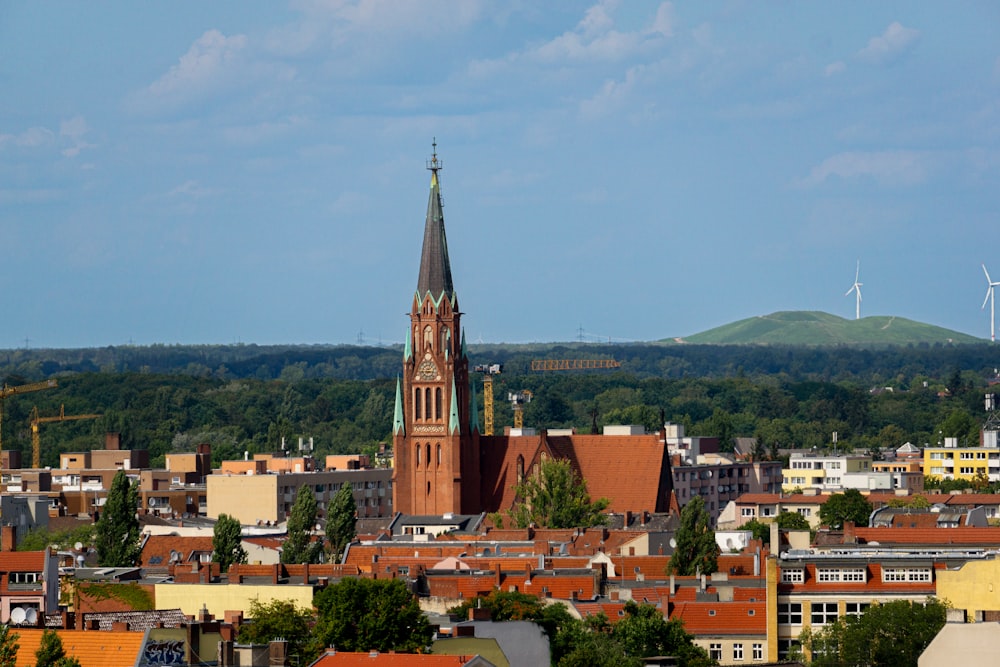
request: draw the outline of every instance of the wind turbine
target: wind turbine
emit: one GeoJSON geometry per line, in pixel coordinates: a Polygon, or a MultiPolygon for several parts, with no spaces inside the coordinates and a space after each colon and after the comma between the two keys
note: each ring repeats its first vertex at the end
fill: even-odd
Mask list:
{"type": "Polygon", "coordinates": [[[845,294],[845,296],[849,296],[852,292],[856,292],[856,319],[860,320],[860,309],[862,298],[860,288],[864,283],[859,282],[860,263],[859,259],[858,261],[856,272],[856,277],[853,285],[845,294]]]}
{"type": "Polygon", "coordinates": [[[994,295],[994,288],[1000,284],[1000,282],[996,282],[992,281],[990,276],[984,264],[982,266],[988,282],[988,286],[986,296],[980,309],[984,309],[988,300],[991,307],[991,341],[995,342],[995,318],[994,295]]]}

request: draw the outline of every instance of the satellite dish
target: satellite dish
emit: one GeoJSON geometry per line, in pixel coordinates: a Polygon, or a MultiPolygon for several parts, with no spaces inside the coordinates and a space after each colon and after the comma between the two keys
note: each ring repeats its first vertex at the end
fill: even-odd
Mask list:
{"type": "Polygon", "coordinates": [[[675,549],[677,545],[675,538],[671,537],[669,541],[669,545],[670,547],[675,549]]]}
{"type": "Polygon", "coordinates": [[[74,545],[74,550],[79,551],[83,549],[83,544],[80,542],[76,542],[74,545]]]}
{"type": "Polygon", "coordinates": [[[26,613],[24,607],[16,607],[11,610],[10,616],[10,620],[12,623],[20,625],[26,620],[26,613]]]}
{"type": "Polygon", "coordinates": [[[148,501],[148,505],[151,507],[155,507],[157,503],[157,501],[155,497],[150,497],[148,501]]]}
{"type": "Polygon", "coordinates": [[[26,622],[31,625],[35,625],[37,621],[38,617],[38,613],[36,609],[32,608],[28,608],[25,613],[26,618],[26,622]]]}

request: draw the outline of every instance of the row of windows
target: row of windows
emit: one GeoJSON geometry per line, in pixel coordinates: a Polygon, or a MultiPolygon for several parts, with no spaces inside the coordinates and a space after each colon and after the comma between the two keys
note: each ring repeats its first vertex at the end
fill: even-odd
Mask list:
{"type": "Polygon", "coordinates": [[[426,388],[422,389],[418,387],[414,389],[414,415],[417,420],[429,421],[433,420],[440,421],[442,418],[442,392],[441,388],[426,388]]]}
{"type": "MultiPolygon", "coordinates": [[[[723,660],[723,651],[721,643],[710,643],[709,653],[711,659],[718,661],[723,660]]],[[[734,643],[732,649],[732,661],[744,661],[744,643],[734,643]]],[[[764,654],[763,643],[752,643],[752,659],[755,661],[762,661],[764,654]]]]}
{"type": "MultiPolygon", "coordinates": [[[[838,602],[813,602],[810,607],[810,620],[813,625],[821,625],[836,622],[838,614],[838,602]]],[[[778,624],[801,625],[803,617],[803,603],[778,603],[778,624]]],[[[870,607],[870,603],[860,602],[846,602],[845,607],[845,615],[852,616],[859,616],[870,607]]]]}
{"type": "MultiPolygon", "coordinates": [[[[425,452],[424,463],[429,466],[431,463],[431,445],[428,443],[422,446],[419,442],[415,446],[415,465],[418,469],[421,465],[421,448],[423,447],[425,452]]],[[[436,444],[436,461],[435,465],[440,466],[442,458],[441,449],[441,444],[436,444]]]]}
{"type": "MultiPolygon", "coordinates": [[[[828,567],[816,567],[816,580],[821,583],[858,582],[867,582],[867,569],[863,567],[832,568],[828,567]]],[[[932,568],[926,567],[882,567],[882,581],[890,583],[895,582],[932,582],[932,568]]],[[[788,568],[781,571],[781,583],[803,583],[805,579],[805,568],[788,568]]]]}

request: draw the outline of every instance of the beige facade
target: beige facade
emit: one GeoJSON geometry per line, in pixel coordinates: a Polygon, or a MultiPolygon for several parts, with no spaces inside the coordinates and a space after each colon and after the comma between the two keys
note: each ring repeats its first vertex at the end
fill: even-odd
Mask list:
{"type": "Polygon", "coordinates": [[[352,484],[358,518],[392,516],[392,469],[369,469],[362,470],[272,474],[212,474],[207,477],[207,516],[216,519],[223,513],[236,517],[245,525],[285,522],[294,502],[300,486],[311,485],[317,502],[319,519],[324,520],[327,505],[345,483],[352,484]]]}

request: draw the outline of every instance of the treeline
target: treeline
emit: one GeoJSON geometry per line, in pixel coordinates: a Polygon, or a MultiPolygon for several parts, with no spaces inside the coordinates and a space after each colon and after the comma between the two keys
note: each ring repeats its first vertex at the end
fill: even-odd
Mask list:
{"type": "MultiPolygon", "coordinates": [[[[649,343],[603,345],[573,344],[469,345],[470,357],[477,363],[504,363],[508,372],[528,373],[532,359],[613,358],[621,363],[621,371],[638,378],[669,378],[778,377],[785,381],[851,382],[860,385],[888,385],[907,390],[915,377],[945,378],[957,369],[984,376],[992,373],[1000,361],[995,345],[929,345],[891,346],[883,348],[704,345],[649,343]]],[[[186,345],[118,346],[81,349],[24,349],[0,351],[0,377],[15,376],[35,380],[67,373],[129,373],[178,374],[202,378],[300,381],[306,379],[376,380],[395,377],[399,373],[402,347],[303,345],[262,346],[242,344],[238,345],[186,345]]]]}
{"type": "MultiPolygon", "coordinates": [[[[656,376],[628,371],[634,361],[622,356],[623,368],[613,372],[522,372],[496,349],[479,361],[505,360],[505,372],[495,378],[495,420],[499,431],[514,420],[507,393],[528,389],[534,398],[525,406],[525,425],[539,428],[572,427],[586,434],[607,424],[642,424],[652,431],[664,420],[685,425],[687,434],[719,436],[728,450],[738,437],[756,437],[760,444],[759,456],[775,456],[780,448],[830,448],[836,431],[839,449],[891,450],[908,441],[922,447],[952,436],[969,445],[978,443],[980,426],[986,417],[982,399],[994,370],[970,369],[934,374],[919,366],[895,368],[891,378],[875,385],[857,380],[799,379],[787,372],[745,374],[737,372],[675,378],[666,372],[656,376]]],[[[57,415],[62,405],[66,415],[99,413],[99,420],[47,423],[41,425],[42,465],[57,466],[60,452],[101,448],[105,431],[120,432],[123,447],[149,449],[154,465],[161,465],[169,451],[192,451],[198,443],[211,443],[214,461],[277,450],[283,438],[294,452],[300,438],[314,438],[316,454],[370,452],[390,440],[396,377],[401,370],[398,352],[380,352],[394,358],[392,373],[381,379],[312,378],[298,365],[304,362],[293,354],[277,379],[240,378],[226,373],[87,372],[59,371],[57,388],[8,397],[3,408],[3,449],[22,449],[25,463],[30,461],[30,416],[35,405],[42,417],[57,415]]],[[[5,376],[11,386],[46,378],[42,373],[5,376]]],[[[472,379],[482,422],[482,378],[474,373],[472,379]]],[[[549,351],[571,357],[571,348],[549,351]]]]}

